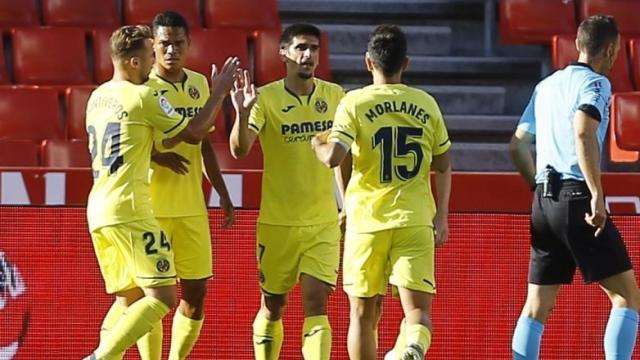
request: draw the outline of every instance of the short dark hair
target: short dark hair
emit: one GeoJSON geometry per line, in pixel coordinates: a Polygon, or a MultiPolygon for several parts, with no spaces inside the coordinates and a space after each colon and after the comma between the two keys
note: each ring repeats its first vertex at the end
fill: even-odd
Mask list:
{"type": "Polygon", "coordinates": [[[136,52],[144,48],[144,44],[147,39],[153,39],[151,31],[147,25],[130,25],[121,27],[113,32],[110,40],[111,44],[111,57],[118,59],[125,59],[134,56],[136,52]]]}
{"type": "Polygon", "coordinates": [[[301,23],[293,24],[284,29],[280,37],[280,48],[283,49],[287,48],[292,42],[294,37],[304,35],[309,35],[314,36],[320,40],[321,34],[320,29],[313,25],[309,24],[301,23]]]}
{"type": "Polygon", "coordinates": [[[385,76],[390,76],[400,71],[407,54],[407,43],[405,34],[397,25],[378,25],[371,34],[369,40],[367,48],[369,55],[375,66],[381,70],[385,76]]]}
{"type": "Polygon", "coordinates": [[[618,38],[619,30],[616,22],[613,16],[605,15],[595,15],[589,17],[582,21],[578,28],[577,37],[578,47],[580,51],[592,56],[596,56],[602,52],[607,46],[618,38]]]}
{"type": "Polygon", "coordinates": [[[187,36],[189,36],[189,27],[187,22],[185,18],[180,14],[176,12],[170,11],[166,11],[158,14],[154,17],[152,24],[153,32],[155,36],[159,27],[172,27],[183,28],[187,36]]]}

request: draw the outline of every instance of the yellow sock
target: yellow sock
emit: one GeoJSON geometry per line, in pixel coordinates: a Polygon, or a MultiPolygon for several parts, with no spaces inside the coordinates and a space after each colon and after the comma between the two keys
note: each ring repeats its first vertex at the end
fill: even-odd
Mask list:
{"type": "Polygon", "coordinates": [[[154,325],[164,317],[171,310],[161,301],[153,297],[145,296],[128,307],[117,323],[112,329],[104,340],[102,340],[98,348],[94,353],[98,359],[102,359],[109,360],[114,359],[120,354],[124,352],[136,342],[141,337],[152,329],[154,325]]]}
{"type": "Polygon", "coordinates": [[[327,360],[330,358],[332,341],[332,331],[327,315],[319,315],[317,316],[306,317],[303,324],[303,342],[302,349],[304,360],[327,360]]]}
{"type": "Polygon", "coordinates": [[[430,346],[431,342],[431,331],[426,327],[420,324],[416,324],[412,325],[406,325],[406,345],[417,344],[422,350],[425,355],[430,346]]]}
{"type": "Polygon", "coordinates": [[[158,321],[149,332],[140,338],[136,343],[140,356],[141,360],[160,360],[162,352],[163,328],[162,321],[158,321]]]}
{"type": "MultiPolygon", "coordinates": [[[[100,333],[100,341],[104,340],[126,310],[127,308],[126,306],[116,301],[115,301],[110,308],[105,316],[101,326],[100,333]]],[[[116,359],[120,359],[124,356],[124,352],[114,357],[116,359]]]]}
{"type": "Polygon", "coordinates": [[[253,343],[255,359],[258,360],[278,360],[284,335],[283,328],[283,324],[281,319],[277,321],[269,321],[258,312],[253,324],[253,343]]]}
{"type": "Polygon", "coordinates": [[[185,316],[177,309],[173,319],[172,331],[171,348],[168,360],[183,360],[189,355],[199,336],[204,320],[205,319],[197,320],[191,319],[185,316]]]}

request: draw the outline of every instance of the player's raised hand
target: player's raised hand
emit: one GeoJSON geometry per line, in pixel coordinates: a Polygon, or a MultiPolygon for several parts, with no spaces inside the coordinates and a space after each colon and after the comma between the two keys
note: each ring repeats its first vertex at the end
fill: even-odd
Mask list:
{"type": "Polygon", "coordinates": [[[224,216],[222,227],[225,229],[229,228],[235,223],[235,218],[234,207],[231,200],[229,196],[220,196],[220,206],[223,212],[224,216]]]}
{"type": "Polygon", "coordinates": [[[446,213],[438,212],[434,220],[435,234],[435,246],[438,247],[443,245],[447,242],[449,235],[448,217],[446,213]]]}
{"type": "Polygon", "coordinates": [[[233,89],[231,91],[231,99],[234,107],[239,114],[248,114],[257,100],[257,92],[255,86],[252,82],[248,71],[244,70],[241,78],[237,79],[234,83],[233,89]]]}
{"type": "Polygon", "coordinates": [[[174,152],[156,152],[151,156],[151,160],[157,164],[164,167],[168,168],[174,172],[180,175],[184,175],[188,173],[188,165],[190,164],[189,160],[178,154],[174,152]]]}
{"type": "Polygon", "coordinates": [[[226,59],[226,60],[219,73],[215,64],[212,64],[211,78],[212,88],[212,92],[216,91],[220,91],[221,93],[225,93],[231,90],[233,86],[235,80],[240,77],[240,60],[236,57],[230,57],[226,59]]]}

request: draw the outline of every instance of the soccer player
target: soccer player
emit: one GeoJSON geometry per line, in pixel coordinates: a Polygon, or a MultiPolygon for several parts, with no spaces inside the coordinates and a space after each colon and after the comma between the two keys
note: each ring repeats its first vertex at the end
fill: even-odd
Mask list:
{"type": "Polygon", "coordinates": [[[347,215],[343,265],[343,287],[349,296],[351,311],[348,339],[348,350],[351,359],[376,359],[376,333],[380,312],[379,305],[390,282],[399,295],[405,316],[395,347],[385,359],[422,360],[431,343],[431,303],[436,290],[434,274],[434,247],[444,243],[448,236],[448,208],[451,180],[451,172],[448,151],[450,143],[444,121],[436,101],[427,93],[404,85],[401,81],[402,74],[408,65],[406,37],[399,27],[391,25],[380,25],[371,34],[365,59],[368,70],[372,73],[373,85],[349,92],[338,105],[333,127],[329,134],[318,135],[311,141],[319,160],[332,168],[340,164],[350,148],[353,155],[353,173],[347,187],[345,203],[347,215]],[[434,169],[438,195],[437,212],[430,186],[430,169],[434,169]]]}
{"type": "Polygon", "coordinates": [[[561,284],[571,284],[577,265],[586,283],[597,282],[611,300],[612,308],[604,337],[605,358],[609,360],[630,359],[635,345],[638,321],[638,289],[630,260],[620,233],[607,215],[600,175],[600,156],[609,120],[609,106],[612,86],[606,77],[615,62],[621,43],[616,23],[612,16],[593,16],[584,20],[578,28],[576,44],[579,54],[578,60],[541,81],[536,87],[511,141],[511,155],[520,174],[535,190],[531,218],[531,248],[527,298],[514,332],[512,341],[513,359],[537,359],[544,325],[554,305],[561,284]],[[535,164],[529,149],[535,137],[537,157],[535,164]]]}
{"type": "Polygon", "coordinates": [[[212,93],[200,112],[190,120],[180,115],[163,95],[145,85],[154,62],[152,33],[147,26],[124,26],[114,32],[111,38],[111,50],[114,72],[112,80],[99,86],[91,95],[87,106],[86,125],[89,136],[89,148],[91,153],[94,182],[88,199],[87,216],[93,244],[108,293],[116,295],[116,300],[103,321],[100,345],[88,359],[119,359],[126,350],[167,314],[176,301],[175,284],[176,271],[171,243],[153,215],[148,180],[154,129],[161,131],[169,138],[168,146],[184,141],[195,145],[206,137],[214,123],[215,111],[230,89],[239,71],[237,58],[229,58],[214,81],[212,93]]]}
{"type": "MultiPolygon", "coordinates": [[[[207,278],[212,278],[212,255],[208,216],[202,188],[203,165],[209,179],[220,196],[220,204],[225,216],[223,227],[229,227],[234,221],[234,210],[214,153],[206,137],[198,144],[180,143],[168,152],[156,152],[152,158],[153,173],[150,186],[150,190],[154,214],[165,234],[171,241],[177,274],[180,284],[182,297],[173,320],[171,346],[169,356],[170,360],[184,359],[190,352],[198,338],[203,322],[203,309],[207,278]]],[[[188,54],[190,40],[188,23],[179,13],[165,12],[157,15],[151,23],[154,37],[155,65],[146,84],[166,98],[183,118],[191,118],[202,109],[209,93],[209,87],[205,76],[183,67],[188,54]]],[[[137,344],[143,360],[159,360],[162,352],[162,322],[158,322],[151,332],[140,339],[137,344]]],[[[163,132],[155,130],[156,150],[163,151],[161,141],[165,136],[163,132]]]]}
{"type": "Polygon", "coordinates": [[[232,92],[232,100],[237,113],[230,139],[231,152],[236,159],[246,156],[258,136],[264,156],[261,204],[257,227],[257,257],[262,295],[261,307],[253,324],[253,338],[255,358],[259,360],[278,359],[283,339],[282,317],[289,292],[300,280],[304,308],[303,341],[302,352],[305,359],[329,359],[331,348],[331,329],[327,315],[327,301],[336,284],[339,261],[340,233],[332,172],[317,161],[310,146],[310,140],[314,135],[331,127],[336,107],[344,92],[340,86],[313,77],[319,60],[320,32],[314,25],[295,24],[286,28],[281,35],[279,55],[286,66],[286,77],[261,87],[256,103],[255,89],[248,85],[248,73],[232,92]]]}

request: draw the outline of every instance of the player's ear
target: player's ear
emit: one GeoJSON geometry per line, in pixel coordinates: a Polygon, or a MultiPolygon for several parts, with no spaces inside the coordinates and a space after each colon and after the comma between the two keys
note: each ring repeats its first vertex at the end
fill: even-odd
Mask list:
{"type": "Polygon", "coordinates": [[[409,63],[409,57],[404,56],[406,57],[403,60],[401,68],[401,71],[404,72],[408,69],[409,63]]]}
{"type": "Polygon", "coordinates": [[[368,71],[371,72],[374,70],[373,60],[372,60],[368,51],[365,54],[365,63],[368,71]]]}
{"type": "Polygon", "coordinates": [[[128,62],[131,67],[135,68],[139,67],[140,63],[140,58],[136,56],[130,57],[128,62]]]}

